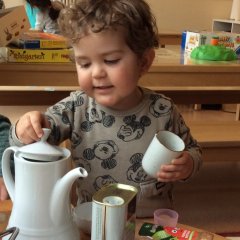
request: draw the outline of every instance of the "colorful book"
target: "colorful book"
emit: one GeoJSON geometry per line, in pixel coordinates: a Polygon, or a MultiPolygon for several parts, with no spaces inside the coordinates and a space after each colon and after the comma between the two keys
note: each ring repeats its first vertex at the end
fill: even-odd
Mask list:
{"type": "Polygon", "coordinates": [[[29,31],[21,34],[17,41],[15,43],[19,48],[30,49],[54,49],[67,48],[71,47],[69,42],[64,36],[56,34],[41,32],[33,31],[29,31]]]}
{"type": "Polygon", "coordinates": [[[73,52],[72,48],[56,49],[26,49],[8,48],[7,59],[8,57],[8,62],[12,62],[33,63],[64,63],[73,62],[73,52]]]}

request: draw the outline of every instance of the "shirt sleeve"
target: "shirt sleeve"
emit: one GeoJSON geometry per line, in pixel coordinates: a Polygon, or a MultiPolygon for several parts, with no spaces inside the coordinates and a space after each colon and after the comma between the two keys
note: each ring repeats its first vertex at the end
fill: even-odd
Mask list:
{"type": "Polygon", "coordinates": [[[195,175],[200,169],[202,165],[202,150],[196,139],[192,136],[190,129],[186,124],[182,116],[177,109],[178,108],[174,105],[173,104],[173,109],[169,126],[169,130],[175,133],[182,138],[185,143],[185,150],[188,151],[192,158],[194,163],[194,167],[193,171],[191,175],[188,179],[195,175]]]}
{"type": "Polygon", "coordinates": [[[52,106],[48,108],[45,114],[49,121],[52,129],[51,133],[48,139],[48,142],[52,144],[57,145],[61,143],[67,139],[71,139],[72,133],[72,129],[74,124],[75,118],[74,113],[75,115],[76,101],[77,101],[76,97],[73,92],[71,95],[52,106]]]}

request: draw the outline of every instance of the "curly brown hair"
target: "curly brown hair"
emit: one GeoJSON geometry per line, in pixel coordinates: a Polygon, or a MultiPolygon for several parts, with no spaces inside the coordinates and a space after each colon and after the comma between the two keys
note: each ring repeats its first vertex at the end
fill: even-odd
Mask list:
{"type": "Polygon", "coordinates": [[[126,43],[136,54],[141,56],[147,49],[159,47],[159,43],[158,32],[155,18],[151,12],[149,5],[143,0],[78,0],[75,5],[71,6],[70,8],[66,8],[61,11],[59,16],[58,21],[62,34],[72,40],[73,44],[90,31],[96,33],[100,32],[106,29],[117,29],[120,27],[124,27],[126,34],[126,43]]]}

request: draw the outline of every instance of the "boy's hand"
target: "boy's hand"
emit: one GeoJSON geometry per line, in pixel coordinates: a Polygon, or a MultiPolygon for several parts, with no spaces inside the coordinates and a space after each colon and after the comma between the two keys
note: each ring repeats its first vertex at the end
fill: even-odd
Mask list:
{"type": "Polygon", "coordinates": [[[0,201],[7,200],[8,198],[8,193],[2,177],[0,177],[0,201]]]}
{"type": "Polygon", "coordinates": [[[38,141],[42,136],[43,132],[42,128],[49,128],[50,124],[45,116],[45,115],[38,111],[33,111],[25,114],[20,118],[16,125],[16,135],[20,141],[24,143],[25,144],[27,144],[38,141]]]}
{"type": "Polygon", "coordinates": [[[157,174],[158,181],[165,182],[171,182],[179,180],[183,180],[189,177],[191,174],[193,170],[193,160],[190,154],[186,151],[184,151],[182,155],[178,158],[177,159],[173,159],[170,164],[162,165],[160,169],[157,174]]]}

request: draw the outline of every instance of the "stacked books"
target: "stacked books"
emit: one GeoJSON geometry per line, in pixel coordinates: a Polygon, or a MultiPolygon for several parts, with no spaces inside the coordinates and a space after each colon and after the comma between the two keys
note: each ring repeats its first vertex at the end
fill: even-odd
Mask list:
{"type": "Polygon", "coordinates": [[[8,48],[8,62],[23,62],[27,63],[52,62],[57,63],[62,62],[60,63],[72,62],[73,51],[70,45],[68,40],[64,37],[60,35],[50,33],[31,31],[22,33],[18,39],[14,40],[8,48]]]}

